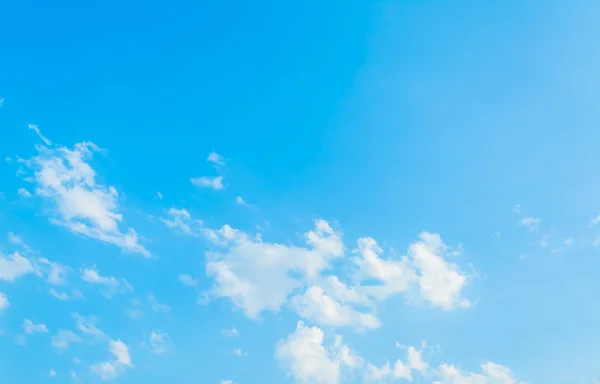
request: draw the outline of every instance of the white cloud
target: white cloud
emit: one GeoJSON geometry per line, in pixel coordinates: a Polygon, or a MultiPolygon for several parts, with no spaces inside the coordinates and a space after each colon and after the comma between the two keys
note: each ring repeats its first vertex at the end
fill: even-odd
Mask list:
{"type": "Polygon", "coordinates": [[[238,205],[244,206],[251,209],[256,210],[258,211],[258,207],[255,205],[247,203],[241,196],[237,196],[235,200],[235,203],[238,205]]]}
{"type": "Polygon", "coordinates": [[[49,331],[48,330],[45,324],[35,324],[31,321],[29,319],[25,319],[23,323],[22,322],[22,327],[24,330],[26,334],[41,333],[46,333],[49,331]]]}
{"type": "Polygon", "coordinates": [[[71,343],[80,343],[83,341],[80,336],[69,330],[61,330],[51,339],[51,345],[56,348],[61,349],[67,349],[71,343]]]}
{"type": "Polygon", "coordinates": [[[21,238],[12,232],[8,232],[8,235],[7,235],[9,242],[10,242],[17,245],[23,245],[24,243],[22,239],[23,238],[21,238]]]}
{"type": "Polygon", "coordinates": [[[94,316],[86,317],[82,316],[77,313],[73,313],[72,315],[75,320],[76,329],[83,334],[91,335],[95,337],[100,340],[105,340],[106,336],[103,331],[96,327],[98,321],[94,316]]]}
{"type": "Polygon", "coordinates": [[[0,98],[0,107],[1,109],[4,105],[5,98],[4,100],[4,98],[0,98]]]}
{"type": "Polygon", "coordinates": [[[51,141],[42,135],[42,134],[38,126],[34,124],[28,124],[28,126],[29,130],[33,130],[44,143],[45,145],[50,146],[52,145],[51,141]]]}
{"type": "Polygon", "coordinates": [[[224,165],[225,163],[225,159],[220,155],[214,151],[212,152],[211,152],[207,158],[207,161],[212,163],[216,165],[224,165]]]}
{"type": "Polygon", "coordinates": [[[521,224],[527,228],[532,231],[538,229],[541,219],[539,218],[529,217],[525,217],[521,220],[521,224]]]}
{"type": "Polygon", "coordinates": [[[11,256],[6,257],[0,254],[0,280],[9,281],[13,281],[22,276],[34,272],[34,268],[30,261],[24,257],[19,254],[18,252],[14,252],[11,256]]]}
{"type": "Polygon", "coordinates": [[[0,293],[0,313],[6,309],[9,305],[9,301],[6,294],[1,292],[0,293]]]}
{"type": "Polygon", "coordinates": [[[410,294],[413,289],[419,300],[428,302],[432,305],[448,310],[460,307],[464,308],[470,306],[470,302],[460,296],[467,280],[466,274],[460,270],[458,266],[453,263],[448,262],[444,256],[449,247],[442,240],[438,234],[424,232],[419,235],[420,240],[410,245],[408,251],[408,255],[400,260],[385,260],[380,257],[383,251],[372,238],[362,238],[358,240],[358,247],[354,252],[360,256],[354,258],[354,262],[358,268],[358,276],[361,280],[380,281],[379,285],[367,285],[356,288],[361,292],[378,300],[383,300],[393,294],[400,293],[410,294]]]}
{"type": "Polygon", "coordinates": [[[19,188],[17,191],[18,195],[22,196],[23,197],[31,197],[31,193],[25,188],[19,188]]]}
{"type": "Polygon", "coordinates": [[[106,277],[100,275],[95,265],[90,268],[86,268],[81,271],[81,279],[91,284],[96,284],[104,286],[106,289],[104,293],[108,297],[116,293],[120,292],[124,292],[131,291],[132,289],[128,282],[124,279],[119,280],[112,276],[106,277]]]}
{"type": "Polygon", "coordinates": [[[56,372],[54,370],[50,370],[48,376],[50,377],[54,377],[56,376],[56,372]]]}
{"type": "Polygon", "coordinates": [[[156,194],[157,199],[162,200],[163,200],[163,196],[161,192],[159,190],[156,194]]]}
{"type": "Polygon", "coordinates": [[[131,358],[130,358],[128,346],[120,340],[111,340],[109,343],[109,350],[115,357],[120,364],[126,366],[131,366],[131,358]]]}
{"type": "Polygon", "coordinates": [[[314,322],[325,325],[354,327],[358,329],[371,329],[378,328],[381,324],[378,318],[372,314],[359,312],[350,306],[342,304],[326,294],[323,289],[317,286],[311,286],[301,295],[296,296],[291,299],[291,305],[298,315],[314,322]]]}
{"type": "Polygon", "coordinates": [[[26,181],[33,181],[36,186],[36,194],[46,200],[52,206],[50,222],[64,227],[75,233],[115,245],[128,252],[139,253],[149,257],[149,252],[141,245],[135,229],[129,228],[125,233],[118,228],[123,219],[122,215],[117,212],[118,192],[114,187],[96,183],[96,171],[86,162],[95,152],[100,150],[96,145],[90,142],[77,143],[72,150],[62,146],[50,148],[42,146],[37,147],[39,154],[29,159],[20,161],[33,171],[33,177],[26,177],[26,181]]]}
{"type": "Polygon", "coordinates": [[[112,380],[124,373],[126,367],[132,366],[128,346],[120,340],[109,340],[109,350],[116,360],[110,361],[106,361],[93,364],[90,369],[93,373],[99,376],[102,381],[107,381],[112,380]]]}
{"type": "Polygon", "coordinates": [[[198,285],[199,281],[188,274],[180,274],[178,277],[178,281],[184,285],[189,287],[193,287],[198,285]]]}
{"type": "Polygon", "coordinates": [[[226,225],[217,232],[220,238],[225,244],[225,252],[207,252],[207,275],[215,279],[211,294],[216,297],[228,298],[251,318],[256,318],[263,310],[278,311],[294,290],[302,287],[304,280],[317,278],[323,270],[329,268],[331,260],[343,255],[343,245],[339,235],[325,221],[317,220],[315,230],[304,234],[308,248],[265,242],[259,236],[251,237],[226,225]]]}
{"type": "Polygon", "coordinates": [[[235,383],[231,380],[222,380],[221,379],[220,384],[233,384],[235,383]]]}
{"type": "Polygon", "coordinates": [[[214,190],[221,190],[224,188],[223,181],[223,177],[219,176],[213,177],[203,176],[201,177],[191,178],[190,181],[198,187],[207,188],[211,188],[214,190]]]}
{"type": "Polygon", "coordinates": [[[160,219],[167,227],[178,230],[188,235],[199,237],[203,237],[212,242],[217,243],[220,241],[217,232],[209,228],[205,228],[202,220],[193,219],[189,211],[182,209],[171,208],[168,212],[168,217],[160,219]]]}
{"type": "Polygon", "coordinates": [[[149,293],[147,298],[149,303],[150,303],[152,310],[156,312],[163,312],[170,311],[171,308],[167,305],[159,303],[153,293],[149,293]]]}
{"type": "Polygon", "coordinates": [[[514,212],[518,214],[522,213],[521,212],[521,206],[518,204],[517,203],[513,209],[513,213],[514,212]]]}
{"type": "Polygon", "coordinates": [[[344,368],[352,369],[360,364],[361,359],[353,354],[348,347],[343,344],[341,337],[336,337],[335,342],[327,348],[323,345],[324,341],[324,333],[319,327],[306,327],[303,322],[298,322],[296,330],[285,339],[279,341],[276,346],[275,356],[295,382],[305,384],[337,384],[341,382],[344,368]]]}
{"type": "Polygon", "coordinates": [[[244,356],[247,354],[240,349],[236,349],[233,351],[234,355],[238,356],[242,357],[240,356],[244,356]]]}
{"type": "Polygon", "coordinates": [[[440,380],[433,383],[436,384],[525,384],[527,383],[515,379],[511,370],[500,365],[489,362],[481,365],[482,373],[465,373],[455,366],[447,364],[442,364],[439,368],[437,375],[440,380]]]}
{"type": "Polygon", "coordinates": [[[67,276],[69,268],[63,265],[57,264],[59,263],[52,262],[44,258],[41,258],[37,260],[40,264],[48,266],[47,275],[47,282],[53,285],[65,285],[67,276]]]}

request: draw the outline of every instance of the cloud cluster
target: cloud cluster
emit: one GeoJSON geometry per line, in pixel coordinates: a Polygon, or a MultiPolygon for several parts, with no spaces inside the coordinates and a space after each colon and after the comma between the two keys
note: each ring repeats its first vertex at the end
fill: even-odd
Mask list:
{"type": "Polygon", "coordinates": [[[347,253],[340,231],[334,230],[326,220],[316,220],[314,229],[304,233],[304,246],[266,242],[258,235],[254,236],[226,225],[217,230],[206,228],[200,220],[194,220],[188,211],[172,208],[162,220],[167,226],[195,236],[201,236],[209,240],[216,248],[206,254],[206,273],[215,282],[210,293],[213,297],[228,299],[250,318],[255,318],[265,311],[278,311],[283,307],[290,308],[303,318],[322,325],[351,327],[360,330],[378,328],[380,324],[376,311],[380,302],[395,294],[402,294],[407,301],[423,303],[446,310],[470,307],[470,302],[461,295],[467,282],[467,275],[448,256],[458,254],[445,244],[438,234],[424,232],[419,235],[419,240],[409,245],[406,256],[399,258],[383,258],[383,251],[373,238],[358,238],[356,248],[347,253]],[[339,261],[352,272],[341,278],[333,264],[339,261]]]}
{"type": "Polygon", "coordinates": [[[343,382],[354,382],[358,376],[366,383],[389,383],[401,381],[413,382],[417,376],[428,382],[435,384],[527,384],[516,379],[511,370],[501,365],[489,362],[481,365],[482,373],[463,372],[455,366],[444,363],[438,367],[434,367],[423,359],[422,351],[411,346],[407,348],[405,360],[399,359],[393,364],[387,362],[381,366],[377,366],[367,361],[347,346],[340,335],[335,335],[329,345],[325,344],[326,337],[324,331],[317,327],[309,327],[300,321],[294,331],[285,338],[278,342],[275,349],[275,357],[295,383],[304,384],[339,384],[343,382]]]}

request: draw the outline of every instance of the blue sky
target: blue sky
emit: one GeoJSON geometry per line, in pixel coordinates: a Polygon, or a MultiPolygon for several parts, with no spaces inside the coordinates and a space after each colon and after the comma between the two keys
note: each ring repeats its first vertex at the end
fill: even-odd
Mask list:
{"type": "Polygon", "coordinates": [[[278,383],[593,384],[600,375],[599,289],[600,195],[599,65],[600,4],[592,0],[505,2],[419,0],[298,2],[68,2],[5,2],[0,13],[0,155],[0,253],[0,382],[5,383],[183,383],[247,384],[278,383]]]}

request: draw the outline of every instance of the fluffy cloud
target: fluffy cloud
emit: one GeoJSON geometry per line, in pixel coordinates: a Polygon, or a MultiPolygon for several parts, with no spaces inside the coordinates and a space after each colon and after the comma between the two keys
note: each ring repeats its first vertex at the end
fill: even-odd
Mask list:
{"type": "Polygon", "coordinates": [[[48,260],[44,258],[41,258],[37,260],[40,266],[46,266],[46,272],[47,276],[46,281],[53,285],[65,285],[69,268],[65,266],[48,260]]]}
{"type": "Polygon", "coordinates": [[[22,276],[26,274],[34,272],[34,268],[30,261],[24,257],[17,252],[7,257],[0,254],[0,280],[9,281],[13,281],[22,276]]]}
{"type": "Polygon", "coordinates": [[[199,281],[188,274],[180,274],[178,277],[178,281],[182,284],[189,287],[193,287],[198,285],[199,281]]]}
{"type": "Polygon", "coordinates": [[[349,326],[361,329],[372,329],[380,326],[380,322],[376,316],[372,314],[359,312],[350,306],[342,304],[326,294],[323,289],[317,286],[312,286],[306,290],[304,294],[293,297],[291,301],[292,306],[298,315],[319,324],[338,326],[349,326]]]}
{"type": "Polygon", "coordinates": [[[416,298],[446,310],[458,307],[470,307],[470,302],[460,296],[467,280],[465,273],[460,270],[457,265],[448,261],[445,254],[449,247],[445,245],[438,234],[424,232],[419,235],[420,240],[409,246],[408,255],[400,260],[386,260],[381,258],[382,250],[372,238],[362,238],[358,240],[358,247],[355,251],[359,256],[353,260],[358,269],[358,275],[361,280],[377,281],[381,284],[360,286],[357,290],[375,299],[382,300],[393,294],[415,292],[416,298]]]}
{"type": "Polygon", "coordinates": [[[46,200],[51,206],[51,222],[64,227],[75,233],[116,245],[125,251],[142,254],[149,257],[149,252],[139,243],[139,239],[135,230],[131,227],[124,233],[119,227],[123,219],[122,215],[117,212],[118,192],[114,187],[96,183],[96,173],[87,161],[96,152],[100,150],[96,145],[90,142],[83,142],[75,145],[73,149],[62,146],[38,146],[38,155],[26,160],[19,161],[33,171],[33,176],[24,179],[34,183],[36,188],[35,193],[46,200]]]}
{"type": "Polygon", "coordinates": [[[315,229],[305,234],[307,248],[264,242],[259,236],[251,237],[226,225],[217,232],[220,238],[225,244],[225,252],[211,252],[207,254],[207,274],[216,280],[211,293],[215,296],[228,298],[251,318],[257,317],[259,313],[265,310],[278,311],[294,290],[302,287],[304,280],[317,278],[323,270],[330,267],[330,260],[342,256],[343,246],[340,237],[325,221],[318,220],[315,229]]]}
{"type": "Polygon", "coordinates": [[[147,298],[150,305],[153,311],[158,312],[165,312],[170,311],[171,308],[167,305],[159,302],[158,301],[153,293],[149,293],[147,298]]]}
{"type": "Polygon", "coordinates": [[[324,341],[324,333],[319,327],[306,327],[303,322],[298,322],[296,330],[285,339],[279,341],[276,346],[275,356],[295,382],[309,384],[336,384],[341,382],[344,368],[352,369],[360,364],[361,359],[353,354],[343,343],[341,337],[336,337],[334,343],[327,348],[323,345],[324,341]]]}

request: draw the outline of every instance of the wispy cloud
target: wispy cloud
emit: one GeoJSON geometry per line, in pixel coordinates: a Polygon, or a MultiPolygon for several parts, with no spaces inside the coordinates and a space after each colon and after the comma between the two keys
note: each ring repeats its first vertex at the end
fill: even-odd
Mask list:
{"type": "Polygon", "coordinates": [[[241,196],[237,196],[235,200],[235,203],[238,205],[244,206],[251,209],[256,210],[258,211],[258,207],[256,205],[250,204],[244,200],[241,196]]]}
{"type": "Polygon", "coordinates": [[[541,220],[540,218],[529,217],[525,217],[521,220],[521,224],[527,228],[532,231],[538,229],[540,224],[541,220]]]}
{"type": "Polygon", "coordinates": [[[123,220],[123,216],[117,211],[119,194],[114,187],[96,183],[96,171],[87,162],[94,152],[101,151],[96,145],[90,142],[77,143],[72,150],[61,145],[50,148],[37,146],[39,154],[27,160],[18,160],[32,171],[33,175],[25,177],[24,180],[33,182],[36,187],[36,195],[41,197],[49,203],[50,207],[51,222],[64,227],[75,233],[118,246],[125,251],[142,254],[147,257],[151,254],[140,243],[135,229],[129,228],[125,233],[118,227],[123,220]]]}
{"type": "Polygon", "coordinates": [[[31,130],[33,130],[44,143],[48,146],[52,145],[52,142],[43,135],[40,130],[38,126],[34,124],[28,124],[28,128],[31,130]]]}
{"type": "Polygon", "coordinates": [[[513,209],[513,213],[514,212],[518,214],[522,213],[521,212],[521,206],[518,204],[517,203],[513,209]]]}

